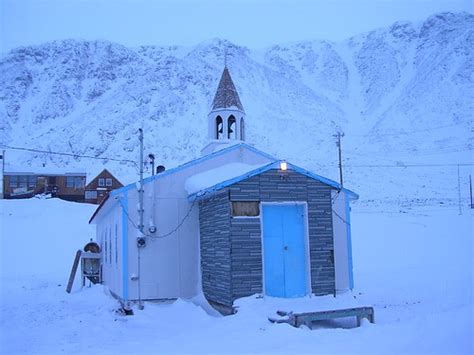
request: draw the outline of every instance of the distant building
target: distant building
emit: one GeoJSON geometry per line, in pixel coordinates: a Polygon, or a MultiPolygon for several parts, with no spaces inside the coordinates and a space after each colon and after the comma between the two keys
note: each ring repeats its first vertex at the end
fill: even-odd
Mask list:
{"type": "Polygon", "coordinates": [[[33,172],[21,171],[6,171],[4,174],[3,194],[5,199],[12,199],[29,198],[35,195],[45,193],[65,200],[81,202],[84,200],[84,189],[86,182],[86,173],[82,172],[68,172],[64,173],[48,171],[38,171],[33,172]]]}
{"type": "Polygon", "coordinates": [[[85,188],[85,196],[84,201],[88,203],[99,204],[103,201],[110,191],[123,187],[123,184],[116,178],[106,169],[105,169],[93,179],[91,181],[85,188]]]}

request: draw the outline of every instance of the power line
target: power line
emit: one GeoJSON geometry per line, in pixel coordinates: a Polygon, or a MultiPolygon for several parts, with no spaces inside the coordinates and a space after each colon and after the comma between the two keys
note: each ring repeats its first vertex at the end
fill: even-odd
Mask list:
{"type": "Polygon", "coordinates": [[[462,166],[474,166],[474,163],[448,163],[444,164],[411,164],[389,165],[344,165],[344,167],[351,168],[402,168],[423,167],[444,167],[455,166],[453,167],[462,166]]]}
{"type": "Polygon", "coordinates": [[[382,137],[389,136],[408,135],[433,131],[435,130],[453,127],[465,125],[463,124],[449,124],[451,125],[446,125],[428,128],[424,129],[408,131],[390,132],[377,134],[376,132],[372,133],[360,135],[354,135],[352,136],[361,137],[382,137]]]}
{"type": "Polygon", "coordinates": [[[21,147],[15,147],[2,144],[0,146],[4,148],[21,151],[25,151],[37,153],[42,153],[55,155],[68,156],[78,158],[83,158],[101,160],[108,160],[112,161],[132,163],[132,164],[137,165],[136,161],[125,159],[120,159],[105,157],[100,157],[70,153],[62,152],[50,151],[21,147]]]}
{"type": "MultiPolygon", "coordinates": [[[[178,230],[179,230],[186,220],[187,220],[191,213],[194,207],[197,200],[198,196],[196,195],[192,202],[192,203],[186,214],[180,222],[174,229],[167,233],[162,235],[154,235],[148,234],[141,230],[139,226],[135,223],[128,213],[120,198],[118,200],[128,220],[134,228],[138,231],[140,231],[143,236],[149,237],[155,239],[165,238],[172,235],[173,234],[178,230]]],[[[203,196],[202,194],[200,197],[203,196]]]]}

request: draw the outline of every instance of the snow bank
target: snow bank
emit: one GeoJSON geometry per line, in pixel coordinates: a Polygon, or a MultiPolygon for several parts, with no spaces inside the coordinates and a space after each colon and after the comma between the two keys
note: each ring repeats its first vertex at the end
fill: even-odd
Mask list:
{"type": "Polygon", "coordinates": [[[352,212],[354,266],[356,290],[337,297],[307,297],[289,300],[267,297],[250,296],[236,301],[238,314],[226,317],[210,314],[203,309],[204,301],[200,295],[191,301],[180,300],[166,303],[146,302],[144,311],[135,310],[135,316],[125,317],[117,314],[118,303],[98,285],[80,290],[77,283],[71,295],[64,291],[75,250],[83,246],[93,232],[87,221],[95,206],[67,202],[55,199],[45,200],[0,201],[1,216],[0,329],[0,353],[42,353],[47,354],[70,353],[90,354],[155,353],[263,353],[267,354],[326,353],[416,353],[473,354],[473,310],[472,295],[473,215],[448,212],[386,215],[352,212]],[[320,322],[316,330],[297,329],[285,324],[272,324],[266,319],[279,309],[287,311],[304,311],[366,305],[374,305],[376,325],[363,321],[361,328],[354,328],[355,319],[331,320],[320,322]]]}

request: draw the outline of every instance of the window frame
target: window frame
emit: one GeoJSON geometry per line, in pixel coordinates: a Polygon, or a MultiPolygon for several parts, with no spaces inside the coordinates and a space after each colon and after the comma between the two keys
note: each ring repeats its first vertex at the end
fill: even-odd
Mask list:
{"type": "Polygon", "coordinates": [[[105,178],[98,178],[98,187],[105,187],[105,178]]]}
{"type": "Polygon", "coordinates": [[[111,178],[106,178],[105,181],[105,186],[108,187],[112,187],[113,185],[113,179],[111,178]]]}
{"type": "Polygon", "coordinates": [[[261,214],[261,201],[254,200],[252,201],[230,201],[231,203],[231,217],[234,218],[260,218],[261,214]],[[234,207],[234,203],[236,207],[237,204],[244,204],[246,203],[251,203],[256,205],[258,214],[254,215],[236,214],[236,210],[234,207]]]}

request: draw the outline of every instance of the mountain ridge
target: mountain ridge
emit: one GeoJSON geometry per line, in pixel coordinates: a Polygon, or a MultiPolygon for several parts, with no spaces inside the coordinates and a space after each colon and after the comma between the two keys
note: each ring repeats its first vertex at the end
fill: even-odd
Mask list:
{"type": "MultiPolygon", "coordinates": [[[[336,157],[333,134],[340,129],[346,133],[343,143],[348,176],[356,187],[368,192],[360,172],[352,171],[349,166],[386,159],[391,162],[435,161],[425,153],[459,160],[472,160],[474,83],[474,16],[467,13],[439,13],[418,24],[399,22],[339,42],[321,41],[305,41],[254,50],[220,39],[213,39],[191,47],[169,46],[141,46],[132,48],[106,41],[62,40],[38,46],[22,47],[12,51],[0,60],[0,127],[2,144],[78,154],[135,160],[138,155],[137,129],[142,125],[146,134],[146,151],[153,151],[163,165],[172,166],[198,156],[207,139],[207,117],[224,63],[224,51],[228,52],[228,64],[247,116],[247,140],[260,148],[337,180],[336,157]]],[[[92,174],[107,166],[126,182],[136,180],[136,172],[128,166],[111,162],[88,161],[44,154],[27,154],[8,151],[19,165],[33,166],[45,163],[57,167],[72,168],[87,165],[92,174]]]]}

